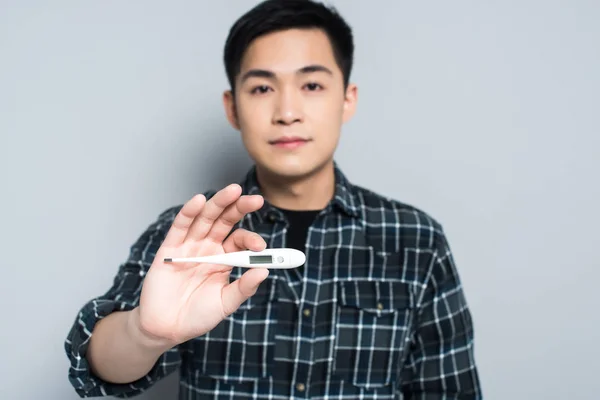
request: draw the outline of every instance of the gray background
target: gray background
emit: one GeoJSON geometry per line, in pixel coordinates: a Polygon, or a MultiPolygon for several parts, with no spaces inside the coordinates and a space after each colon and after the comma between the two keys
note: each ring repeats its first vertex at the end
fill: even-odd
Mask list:
{"type": "MultiPolygon", "coordinates": [[[[597,399],[600,392],[599,314],[597,309],[599,212],[600,5],[598,1],[395,2],[336,1],[356,32],[355,82],[359,84],[359,106],[355,118],[345,127],[336,160],[354,182],[424,209],[445,224],[476,322],[476,355],[487,399],[597,399]]],[[[250,164],[236,132],[226,124],[220,97],[226,86],[221,50],[230,24],[256,1],[29,1],[0,1],[0,129],[2,229],[0,235],[2,262],[1,296],[4,328],[0,331],[0,399],[77,399],[68,382],[63,342],[81,304],[107,289],[130,244],[164,208],[183,202],[195,193],[239,180],[250,164]]],[[[175,374],[152,389],[143,399],[174,398],[175,374]]]]}

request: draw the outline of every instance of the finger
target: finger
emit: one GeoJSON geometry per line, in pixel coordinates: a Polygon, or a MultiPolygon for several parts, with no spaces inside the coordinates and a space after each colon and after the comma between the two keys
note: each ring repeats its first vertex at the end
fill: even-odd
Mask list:
{"type": "Polygon", "coordinates": [[[179,211],[174,220],[163,242],[164,245],[169,246],[175,246],[181,244],[185,238],[191,225],[196,217],[199,215],[206,203],[206,197],[202,194],[198,194],[193,197],[187,202],[182,207],[179,211]]]}
{"type": "Polygon", "coordinates": [[[239,278],[233,282],[225,286],[222,291],[222,302],[224,313],[228,316],[238,309],[242,303],[255,294],[259,286],[269,275],[269,270],[265,268],[258,268],[254,269],[250,269],[239,278]]]}
{"type": "Polygon", "coordinates": [[[264,250],[266,247],[266,242],[259,234],[243,229],[236,229],[223,243],[223,248],[226,253],[245,250],[260,251],[264,250]]]}
{"type": "Polygon", "coordinates": [[[228,206],[236,201],[240,197],[242,189],[238,184],[232,184],[218,191],[211,199],[207,201],[202,211],[193,222],[186,237],[186,240],[200,240],[206,237],[206,235],[210,230],[215,221],[228,206]]]}
{"type": "Polygon", "coordinates": [[[259,195],[254,195],[250,196],[241,196],[236,202],[229,206],[224,211],[214,223],[207,236],[216,243],[221,243],[231,231],[234,225],[238,223],[246,214],[253,212],[261,208],[264,203],[263,197],[259,195]]]}

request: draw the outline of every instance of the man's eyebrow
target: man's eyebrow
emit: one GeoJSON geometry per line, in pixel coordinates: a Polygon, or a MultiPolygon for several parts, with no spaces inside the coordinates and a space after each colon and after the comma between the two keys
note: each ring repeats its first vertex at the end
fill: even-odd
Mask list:
{"type": "Polygon", "coordinates": [[[272,72],[267,70],[261,69],[252,69],[250,70],[249,70],[245,73],[244,74],[241,79],[241,83],[252,77],[265,78],[274,78],[275,74],[272,72]]]}
{"type": "Polygon", "coordinates": [[[298,71],[298,73],[306,74],[316,72],[324,72],[330,75],[334,75],[332,71],[326,67],[322,65],[315,64],[313,65],[305,66],[298,71]]]}
{"type": "MultiPolygon", "coordinates": [[[[248,79],[252,77],[264,78],[271,79],[275,77],[275,73],[271,71],[263,69],[251,69],[244,73],[244,74],[241,78],[242,83],[248,79]]],[[[322,65],[314,64],[300,68],[297,72],[297,74],[307,74],[317,72],[324,72],[330,75],[333,75],[333,72],[328,68],[322,65]]]]}

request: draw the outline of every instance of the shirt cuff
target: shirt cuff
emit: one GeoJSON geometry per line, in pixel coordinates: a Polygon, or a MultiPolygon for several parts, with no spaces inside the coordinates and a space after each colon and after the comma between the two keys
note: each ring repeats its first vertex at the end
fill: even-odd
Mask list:
{"type": "Polygon", "coordinates": [[[122,398],[128,398],[136,396],[150,388],[158,380],[176,370],[179,363],[179,354],[176,347],[163,353],[151,370],[146,375],[135,381],[127,384],[116,384],[104,381],[92,373],[86,354],[95,324],[103,318],[116,311],[128,311],[134,308],[132,304],[125,302],[98,298],[87,303],[81,310],[69,333],[64,345],[70,364],[68,378],[78,395],[83,398],[88,397],[111,396],[122,398]]]}

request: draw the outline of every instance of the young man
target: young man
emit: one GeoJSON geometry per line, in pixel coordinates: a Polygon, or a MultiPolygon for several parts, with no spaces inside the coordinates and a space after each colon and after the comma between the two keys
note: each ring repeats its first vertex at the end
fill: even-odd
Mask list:
{"type": "Polygon", "coordinates": [[[359,399],[480,399],[482,395],[473,353],[473,325],[450,249],[440,225],[422,211],[349,183],[333,159],[342,126],[354,113],[358,88],[349,82],[353,56],[352,32],[340,16],[325,6],[305,0],[269,1],[257,5],[232,27],[225,48],[225,65],[232,89],[224,94],[225,111],[255,163],[242,183],[195,196],[184,205],[165,210],[131,247],[130,256],[121,266],[110,291],[84,305],[65,343],[71,363],[69,379],[81,397],[108,395],[131,397],[147,389],[156,381],[179,369],[181,374],[180,399],[243,399],[336,398],[359,399]],[[249,249],[260,250],[267,248],[292,247],[306,252],[306,264],[295,270],[278,270],[229,268],[219,265],[165,264],[164,257],[208,255],[249,249]]]}

